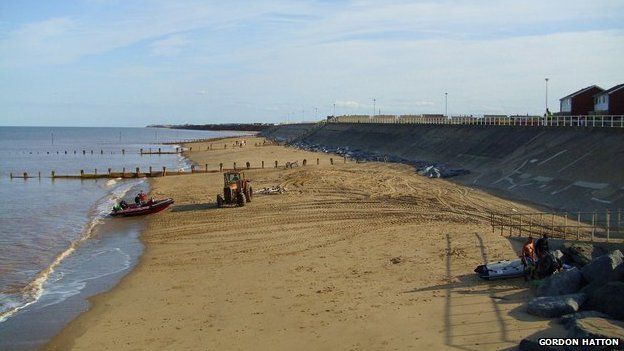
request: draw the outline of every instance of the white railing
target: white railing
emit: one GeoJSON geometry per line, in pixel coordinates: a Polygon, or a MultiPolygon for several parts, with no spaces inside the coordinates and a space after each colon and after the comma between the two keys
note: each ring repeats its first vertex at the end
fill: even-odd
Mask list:
{"type": "Polygon", "coordinates": [[[379,115],[375,116],[363,115],[347,115],[343,116],[328,117],[327,123],[373,123],[396,124],[436,124],[459,125],[487,125],[520,126],[539,126],[562,127],[595,127],[624,128],[624,115],[592,115],[570,116],[550,116],[546,117],[534,116],[486,116],[482,117],[466,116],[459,116],[447,117],[440,115],[379,115]]]}

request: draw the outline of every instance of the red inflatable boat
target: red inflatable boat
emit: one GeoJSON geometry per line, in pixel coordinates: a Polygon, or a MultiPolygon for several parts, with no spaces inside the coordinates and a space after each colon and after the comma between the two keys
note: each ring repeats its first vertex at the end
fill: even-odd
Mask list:
{"type": "Polygon", "coordinates": [[[150,203],[150,202],[144,205],[130,204],[126,209],[111,212],[110,215],[114,217],[122,217],[137,216],[146,215],[159,212],[165,209],[174,203],[174,199],[169,198],[161,200],[156,200],[150,203]]]}

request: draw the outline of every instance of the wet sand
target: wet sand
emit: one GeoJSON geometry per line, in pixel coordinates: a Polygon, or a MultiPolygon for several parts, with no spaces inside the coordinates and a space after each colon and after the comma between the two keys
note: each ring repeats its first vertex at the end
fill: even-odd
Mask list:
{"type": "Polygon", "coordinates": [[[486,261],[513,258],[516,254],[511,241],[490,230],[488,211],[529,211],[528,207],[440,179],[429,179],[416,175],[412,167],[395,164],[347,162],[334,155],[335,165],[328,163],[331,156],[275,146],[253,147],[261,138],[247,138],[247,147],[191,152],[188,156],[198,164],[216,168],[219,163],[258,166],[263,159],[266,169],[245,171],[255,189],[277,185],[285,186],[288,191],[280,195],[257,195],[246,207],[216,209],[215,198],[222,191],[223,177],[218,173],[152,179],[152,194],[156,197],[173,197],[177,202],[172,209],[148,218],[148,229],[141,235],[146,248],[138,266],[113,289],[92,299],[93,307],[70,324],[45,347],[49,350],[137,350],[152,349],[175,350],[217,349],[234,350],[372,350],[437,349],[495,350],[515,347],[522,338],[547,327],[550,321],[527,315],[523,306],[530,293],[522,279],[493,282],[480,281],[473,273],[474,267],[486,261]],[[273,168],[273,162],[300,161],[306,158],[309,165],[291,169],[273,168]]]}

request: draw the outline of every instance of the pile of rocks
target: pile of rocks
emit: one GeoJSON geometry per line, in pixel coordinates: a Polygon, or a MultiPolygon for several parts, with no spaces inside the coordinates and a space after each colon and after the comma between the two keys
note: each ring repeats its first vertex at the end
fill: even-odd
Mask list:
{"type": "MultiPolygon", "coordinates": [[[[573,264],[573,268],[556,273],[542,281],[536,292],[536,296],[528,305],[528,313],[538,316],[551,318],[560,317],[560,321],[568,331],[568,337],[573,338],[601,337],[608,338],[620,338],[624,346],[624,288],[624,255],[618,250],[606,253],[589,244],[565,244],[560,252],[555,253],[566,263],[573,264]]],[[[525,339],[520,345],[521,350],[536,349],[535,340],[525,339]]]]}

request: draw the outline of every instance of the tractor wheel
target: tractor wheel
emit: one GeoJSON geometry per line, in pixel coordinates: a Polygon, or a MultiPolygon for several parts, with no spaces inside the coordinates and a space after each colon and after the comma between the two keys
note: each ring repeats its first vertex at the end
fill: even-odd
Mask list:
{"type": "Polygon", "coordinates": [[[222,208],[224,203],[224,200],[221,194],[218,194],[217,197],[217,206],[218,208],[222,208]]]}
{"type": "Polygon", "coordinates": [[[235,199],[233,197],[232,190],[228,187],[224,187],[224,197],[225,203],[226,203],[230,204],[234,202],[235,199]]]}
{"type": "Polygon", "coordinates": [[[238,192],[236,196],[236,199],[237,205],[241,207],[245,205],[245,197],[243,193],[242,192],[238,192]]]}
{"type": "Polygon", "coordinates": [[[248,186],[246,191],[245,194],[246,202],[251,202],[252,200],[253,194],[253,190],[251,186],[248,186]]]}

